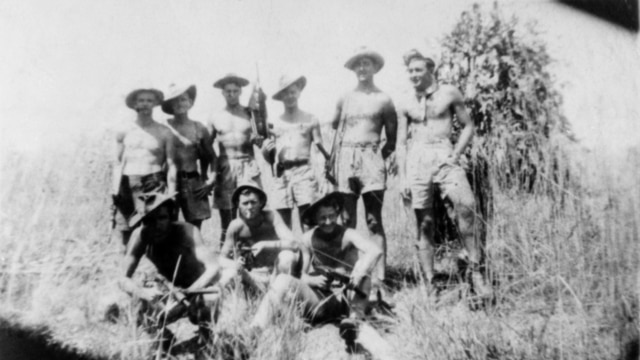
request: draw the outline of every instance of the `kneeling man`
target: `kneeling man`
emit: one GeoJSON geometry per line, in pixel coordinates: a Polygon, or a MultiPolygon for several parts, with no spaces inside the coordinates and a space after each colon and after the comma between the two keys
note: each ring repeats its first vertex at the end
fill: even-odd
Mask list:
{"type": "Polygon", "coordinates": [[[240,260],[246,271],[242,272],[243,279],[265,291],[274,267],[276,272],[295,273],[294,264],[298,262],[298,241],[277,212],[264,209],[267,201],[267,195],[257,184],[245,183],[237,187],[232,195],[232,204],[238,208],[238,217],[231,222],[227,230],[225,242],[221,251],[223,257],[231,256],[240,260]]]}
{"type": "Polygon", "coordinates": [[[166,294],[154,287],[140,287],[132,278],[143,255],[151,261],[161,276],[165,278],[171,291],[174,286],[186,296],[170,311],[162,317],[159,326],[170,323],[188,314],[191,321],[205,329],[211,320],[211,307],[215,304],[219,294],[215,290],[208,291],[204,289],[214,284],[221,273],[222,264],[232,272],[233,263],[225,259],[217,259],[214,252],[204,247],[198,228],[186,222],[172,221],[178,209],[171,196],[160,193],[149,193],[144,200],[144,208],[134,214],[131,219],[132,226],[142,223],[133,233],[124,258],[124,277],[119,283],[121,289],[134,297],[154,303],[166,294]]]}
{"type": "Polygon", "coordinates": [[[313,229],[304,234],[302,248],[303,261],[302,265],[303,273],[300,279],[287,274],[279,274],[271,285],[269,291],[260,305],[251,326],[260,329],[267,326],[277,309],[285,307],[288,301],[295,301],[301,305],[305,319],[315,324],[340,320],[340,333],[347,345],[347,351],[354,351],[356,338],[370,352],[374,351],[379,358],[392,358],[389,346],[372,328],[363,322],[371,285],[371,274],[377,262],[382,255],[382,249],[371,240],[363,236],[354,230],[338,224],[337,219],[344,206],[344,195],[338,192],[334,192],[313,203],[303,214],[303,221],[313,229]]]}

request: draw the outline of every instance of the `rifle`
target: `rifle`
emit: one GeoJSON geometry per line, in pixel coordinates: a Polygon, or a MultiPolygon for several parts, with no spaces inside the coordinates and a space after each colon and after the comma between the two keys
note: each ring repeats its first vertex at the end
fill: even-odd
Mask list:
{"type": "Polygon", "coordinates": [[[187,313],[193,302],[197,302],[199,296],[207,294],[218,294],[221,290],[217,287],[210,287],[190,290],[178,288],[174,286],[165,279],[155,276],[154,281],[160,287],[162,291],[167,292],[166,302],[157,316],[156,321],[160,324],[164,323],[169,324],[183,317],[187,313]],[[171,303],[168,300],[172,298],[175,302],[171,303]]]}
{"type": "MultiPolygon", "coordinates": [[[[253,133],[256,138],[269,138],[267,119],[266,100],[266,96],[261,87],[258,68],[256,63],[257,80],[254,84],[248,107],[251,118],[250,120],[253,133]]],[[[262,143],[257,145],[261,147],[262,143]]]]}
{"type": "Polygon", "coordinates": [[[314,269],[319,273],[327,278],[330,285],[330,287],[342,287],[346,290],[352,290],[361,296],[366,297],[368,295],[357,286],[360,284],[352,284],[349,276],[341,272],[339,272],[327,266],[323,265],[314,265],[314,269]]]}
{"type": "Polygon", "coordinates": [[[348,97],[343,104],[341,114],[339,120],[338,126],[334,134],[332,142],[331,150],[330,154],[322,153],[325,158],[326,162],[325,169],[325,176],[333,185],[337,185],[336,174],[336,165],[338,154],[342,145],[344,134],[345,127],[346,123],[346,118],[344,110],[345,109],[345,105],[348,101],[348,97]]]}

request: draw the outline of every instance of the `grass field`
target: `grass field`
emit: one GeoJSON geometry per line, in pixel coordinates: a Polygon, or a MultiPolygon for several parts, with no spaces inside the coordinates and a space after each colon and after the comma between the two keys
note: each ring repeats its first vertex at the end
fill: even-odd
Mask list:
{"type": "MultiPolygon", "coordinates": [[[[494,215],[488,224],[486,251],[488,272],[495,286],[496,303],[475,312],[470,309],[468,288],[462,283],[436,296],[428,296],[423,286],[400,280],[390,299],[396,304],[397,317],[383,326],[383,335],[395,348],[398,359],[619,359],[629,339],[637,338],[640,212],[640,156],[636,154],[613,162],[590,152],[575,150],[566,165],[573,174],[571,182],[559,184],[541,176],[544,191],[532,194],[509,189],[494,192],[494,215]]],[[[26,328],[46,326],[53,338],[81,352],[116,359],[138,359],[149,355],[150,339],[126,315],[114,323],[102,321],[104,304],[116,294],[114,282],[122,273],[118,267],[123,246],[109,242],[108,163],[111,153],[110,139],[106,136],[89,136],[68,149],[50,149],[37,154],[4,153],[1,170],[2,229],[0,243],[0,316],[26,328]]],[[[334,327],[310,329],[294,317],[285,317],[248,345],[252,359],[349,359],[334,327]]],[[[403,208],[391,181],[385,202],[384,217],[389,244],[389,265],[397,273],[411,273],[415,267],[413,214],[403,208]]],[[[217,341],[224,342],[247,338],[246,325],[256,306],[234,292],[225,301],[223,316],[216,327],[217,341]]],[[[217,215],[202,228],[209,246],[217,246],[217,215]]],[[[177,333],[193,331],[189,326],[178,324],[177,333]]],[[[353,359],[367,358],[360,354],[353,359]]]]}

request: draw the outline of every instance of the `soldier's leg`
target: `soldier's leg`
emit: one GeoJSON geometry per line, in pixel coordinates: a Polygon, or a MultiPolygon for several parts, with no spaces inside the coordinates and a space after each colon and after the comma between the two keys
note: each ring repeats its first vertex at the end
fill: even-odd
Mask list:
{"type": "Polygon", "coordinates": [[[343,214],[341,214],[344,225],[350,228],[356,228],[357,222],[357,206],[358,196],[353,194],[347,194],[344,198],[344,207],[343,214]]]}
{"type": "Polygon", "coordinates": [[[277,209],[278,212],[289,229],[293,228],[292,227],[292,209],[288,208],[285,208],[281,209],[277,209]]]}
{"type": "Polygon", "coordinates": [[[463,169],[459,167],[452,167],[446,171],[440,183],[443,195],[451,202],[453,208],[451,212],[457,225],[459,235],[465,246],[469,259],[469,265],[471,272],[471,279],[473,283],[474,289],[479,295],[490,295],[492,291],[485,283],[482,275],[480,271],[480,264],[482,253],[475,231],[477,218],[475,197],[466,178],[466,175],[463,169]]]}
{"type": "Polygon", "coordinates": [[[310,204],[306,204],[304,205],[298,206],[299,224],[300,222],[301,229],[303,233],[307,232],[309,229],[309,227],[302,222],[302,214],[309,208],[310,204]]]}
{"type": "Polygon", "coordinates": [[[385,274],[387,250],[387,245],[385,233],[382,221],[382,208],[384,197],[384,190],[373,191],[362,194],[364,204],[367,227],[371,238],[383,251],[383,256],[377,264],[376,269],[373,274],[373,282],[374,290],[378,289],[385,278],[385,274]]]}
{"type": "Polygon", "coordinates": [[[306,284],[290,275],[286,274],[280,274],[272,282],[268,291],[261,302],[255,315],[251,323],[251,327],[261,329],[265,328],[271,321],[275,313],[286,305],[287,301],[295,301],[305,304],[305,308],[311,309],[318,305],[322,299],[306,284]],[[293,294],[293,298],[289,297],[293,294]]]}
{"type": "Polygon", "coordinates": [[[226,232],[228,227],[230,223],[233,219],[236,212],[236,211],[235,207],[234,209],[219,209],[220,218],[221,222],[221,228],[220,245],[221,248],[226,238],[226,232]]]}
{"type": "Polygon", "coordinates": [[[418,230],[417,251],[418,259],[424,275],[427,284],[430,284],[434,275],[434,255],[435,251],[434,240],[434,226],[433,211],[430,207],[425,209],[414,209],[416,217],[418,230]]]}

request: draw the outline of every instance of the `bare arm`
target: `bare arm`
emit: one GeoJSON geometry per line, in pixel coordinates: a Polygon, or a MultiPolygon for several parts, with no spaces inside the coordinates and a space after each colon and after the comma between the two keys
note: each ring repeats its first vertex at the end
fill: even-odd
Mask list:
{"type": "Polygon", "coordinates": [[[240,220],[236,219],[232,220],[228,227],[225,237],[225,241],[221,250],[220,256],[226,258],[233,258],[233,254],[235,247],[237,235],[240,230],[241,226],[240,220]]]}
{"type": "Polygon", "coordinates": [[[141,228],[137,228],[132,234],[123,262],[124,276],[119,280],[118,285],[123,291],[132,296],[149,300],[153,299],[153,294],[147,292],[135,283],[132,278],[138,266],[140,260],[144,252],[144,245],[141,236],[141,228]]]}
{"type": "Polygon", "coordinates": [[[214,278],[220,273],[220,267],[214,252],[206,247],[198,244],[203,244],[203,242],[199,229],[192,227],[193,246],[195,246],[195,252],[198,260],[205,265],[205,270],[201,276],[193,283],[192,283],[187,290],[197,290],[212,285],[214,278]]]}
{"type": "Polygon", "coordinates": [[[383,254],[381,249],[371,240],[363,236],[355,230],[351,229],[347,229],[343,238],[343,247],[349,243],[353,244],[359,251],[360,255],[352,270],[351,277],[354,284],[358,286],[364,277],[372,272],[374,267],[383,254]]]}
{"type": "Polygon", "coordinates": [[[386,142],[382,150],[382,155],[385,159],[395,151],[396,146],[397,128],[398,124],[396,111],[393,103],[391,99],[389,98],[387,103],[384,108],[383,119],[386,137],[386,142]]]}
{"type": "Polygon", "coordinates": [[[337,129],[342,115],[342,109],[344,101],[344,96],[338,100],[333,118],[331,122],[331,126],[335,131],[337,129]]]}
{"type": "Polygon", "coordinates": [[[313,120],[313,124],[311,130],[311,140],[318,150],[323,156],[326,160],[328,160],[330,156],[326,149],[324,148],[322,138],[320,127],[318,119],[317,120],[314,116],[313,120]]]}
{"type": "Polygon", "coordinates": [[[400,108],[399,112],[397,132],[397,152],[396,157],[399,168],[400,179],[406,180],[406,166],[407,146],[408,130],[409,126],[408,122],[409,120],[405,111],[404,108],[400,108]]]}
{"type": "Polygon", "coordinates": [[[115,156],[113,166],[112,181],[111,194],[114,196],[119,193],[120,184],[123,173],[124,157],[124,139],[125,135],[124,132],[118,131],[116,137],[115,156]]]}
{"type": "Polygon", "coordinates": [[[167,179],[168,193],[171,194],[175,193],[176,189],[177,167],[176,161],[177,157],[176,145],[175,143],[176,139],[172,132],[168,128],[166,132],[165,143],[165,147],[167,167],[167,179]]]}
{"type": "Polygon", "coordinates": [[[457,89],[453,88],[451,92],[452,99],[451,108],[453,112],[464,127],[460,134],[458,141],[455,146],[451,156],[453,161],[457,162],[460,157],[470,143],[475,131],[475,126],[466,109],[464,103],[464,99],[461,93],[457,89]]]}

